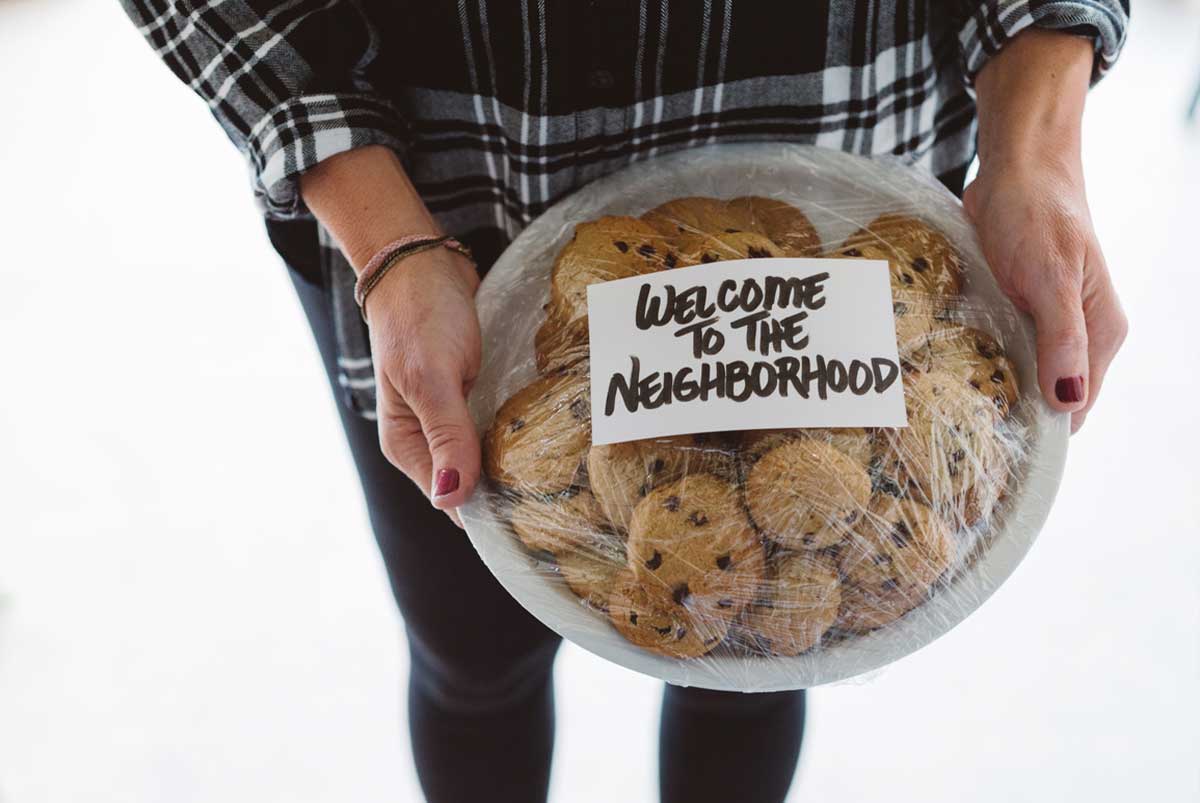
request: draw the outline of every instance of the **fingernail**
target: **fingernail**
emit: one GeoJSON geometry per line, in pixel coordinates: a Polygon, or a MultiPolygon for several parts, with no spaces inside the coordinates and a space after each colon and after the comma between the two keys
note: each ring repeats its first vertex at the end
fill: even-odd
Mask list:
{"type": "Polygon", "coordinates": [[[442,469],[437,472],[435,483],[434,494],[435,497],[440,497],[453,492],[459,487],[459,472],[455,469],[442,469]]]}
{"type": "Polygon", "coordinates": [[[1084,381],[1082,376],[1074,376],[1072,377],[1064,377],[1057,380],[1055,387],[1055,394],[1059,401],[1065,403],[1076,403],[1084,400],[1084,381]]]}

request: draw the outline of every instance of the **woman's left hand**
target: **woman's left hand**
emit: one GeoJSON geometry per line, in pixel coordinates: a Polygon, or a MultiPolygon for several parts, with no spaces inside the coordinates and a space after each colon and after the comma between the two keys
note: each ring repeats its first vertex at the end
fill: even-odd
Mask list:
{"type": "Polygon", "coordinates": [[[1086,200],[1080,148],[1082,115],[1093,67],[1093,41],[1064,32],[1029,29],[1019,34],[987,62],[976,79],[980,165],[978,177],[964,192],[964,207],[977,228],[985,256],[1002,290],[1035,320],[1037,338],[1039,387],[1053,409],[1071,413],[1071,432],[1078,430],[1094,404],[1110,364],[1126,336],[1128,326],[1096,236],[1086,200]]]}
{"type": "Polygon", "coordinates": [[[991,161],[966,190],[963,203],[977,230],[987,259],[1000,286],[1017,306],[1033,315],[1037,332],[1039,385],[1053,408],[1071,413],[1071,432],[1078,430],[1096,400],[1109,366],[1126,336],[1128,324],[1115,291],[1088,210],[1080,164],[1026,159],[1008,163],[991,161]]]}

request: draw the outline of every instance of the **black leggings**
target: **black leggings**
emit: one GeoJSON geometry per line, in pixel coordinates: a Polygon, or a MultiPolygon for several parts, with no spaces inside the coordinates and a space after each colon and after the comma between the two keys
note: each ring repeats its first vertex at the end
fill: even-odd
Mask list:
{"type": "MultiPolygon", "coordinates": [[[[339,413],[364,491],[373,529],[407,630],[411,659],[408,693],[409,724],[417,772],[426,797],[434,803],[534,803],[546,798],[555,726],[552,669],[560,638],[521,608],[493,578],[460,530],[428,503],[418,488],[381,456],[375,423],[362,419],[338,403],[339,413]]],[[[796,768],[804,721],[804,692],[747,695],[666,686],[660,732],[660,783],[664,802],[783,801],[796,768]]],[[[293,269],[292,278],[315,337],[327,373],[336,394],[336,359],[329,296],[293,269]]]]}

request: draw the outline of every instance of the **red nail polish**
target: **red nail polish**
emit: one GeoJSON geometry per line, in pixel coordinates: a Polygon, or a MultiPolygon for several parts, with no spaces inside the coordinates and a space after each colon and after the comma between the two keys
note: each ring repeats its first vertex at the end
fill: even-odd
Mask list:
{"type": "Polygon", "coordinates": [[[434,491],[434,496],[439,497],[454,492],[459,486],[459,472],[455,469],[442,469],[437,472],[434,491]]]}
{"type": "Polygon", "coordinates": [[[1065,403],[1076,403],[1084,400],[1084,381],[1082,376],[1075,376],[1073,377],[1066,377],[1058,379],[1055,386],[1055,394],[1059,401],[1065,403]]]}

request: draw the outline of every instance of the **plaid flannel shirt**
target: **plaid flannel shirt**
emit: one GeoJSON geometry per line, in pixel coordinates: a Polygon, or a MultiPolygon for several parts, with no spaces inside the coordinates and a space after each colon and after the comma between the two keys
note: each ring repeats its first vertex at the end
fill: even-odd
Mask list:
{"type": "MultiPolygon", "coordinates": [[[[298,175],[333,154],[375,143],[397,150],[424,201],[446,229],[473,247],[484,270],[523,226],[573,189],[633,161],[696,144],[756,140],[804,142],[858,153],[895,155],[958,183],[975,152],[975,113],[971,82],[990,57],[1019,32],[1034,25],[1090,37],[1095,45],[1095,80],[1113,64],[1127,34],[1129,0],[831,0],[821,3],[769,3],[764,0],[419,0],[121,0],[160,58],[203,99],[247,160],[254,193],[269,220],[309,217],[298,191],[298,175]]],[[[320,230],[320,254],[338,333],[340,378],[346,403],[366,417],[374,416],[374,379],[366,332],[352,300],[353,273],[326,232],[320,230]]]]}

